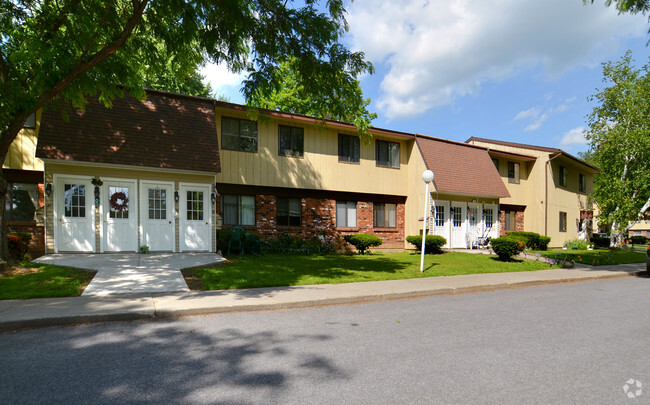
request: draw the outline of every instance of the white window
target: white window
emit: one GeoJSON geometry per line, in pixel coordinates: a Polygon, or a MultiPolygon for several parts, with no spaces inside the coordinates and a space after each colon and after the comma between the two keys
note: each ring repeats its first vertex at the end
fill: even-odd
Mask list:
{"type": "Polygon", "coordinates": [[[445,206],[440,205],[442,206],[436,206],[435,225],[435,226],[439,227],[443,227],[445,224],[445,206]]]}
{"type": "Polygon", "coordinates": [[[396,227],[396,204],[384,203],[375,203],[373,211],[373,227],[396,227]]]}
{"type": "Polygon", "coordinates": [[[356,202],[337,201],[336,221],[337,227],[357,227],[356,214],[356,202]]]}

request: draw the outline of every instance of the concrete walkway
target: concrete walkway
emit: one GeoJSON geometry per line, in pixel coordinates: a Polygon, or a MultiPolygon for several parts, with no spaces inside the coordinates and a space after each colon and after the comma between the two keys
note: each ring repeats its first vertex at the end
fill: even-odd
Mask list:
{"type": "MultiPolygon", "coordinates": [[[[94,296],[86,295],[78,297],[0,301],[0,331],[86,322],[164,318],[192,315],[238,311],[252,311],[362,302],[443,294],[480,291],[540,284],[581,281],[630,276],[645,270],[645,263],[592,267],[584,266],[571,269],[555,269],[525,272],[481,274],[401,280],[338,284],[196,292],[156,293],[104,296],[94,296]]],[[[638,282],[646,282],[650,280],[640,278],[638,282]]]]}
{"type": "Polygon", "coordinates": [[[33,261],[40,263],[45,263],[65,267],[71,267],[98,271],[81,296],[102,296],[118,294],[189,292],[188,287],[180,271],[182,269],[209,265],[225,261],[223,257],[213,253],[153,253],[149,254],[129,253],[117,253],[113,254],[52,254],[43,256],[33,261]]]}

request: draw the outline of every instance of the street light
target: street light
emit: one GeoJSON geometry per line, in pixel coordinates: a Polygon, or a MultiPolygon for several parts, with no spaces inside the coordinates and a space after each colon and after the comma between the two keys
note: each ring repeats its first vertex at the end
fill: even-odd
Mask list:
{"type": "Polygon", "coordinates": [[[429,184],[433,181],[434,177],[434,173],[430,170],[425,170],[422,175],[422,180],[426,183],[425,201],[424,210],[423,225],[422,240],[421,253],[421,257],[420,272],[423,273],[424,260],[425,246],[426,235],[427,221],[427,215],[429,211],[429,184]]]}

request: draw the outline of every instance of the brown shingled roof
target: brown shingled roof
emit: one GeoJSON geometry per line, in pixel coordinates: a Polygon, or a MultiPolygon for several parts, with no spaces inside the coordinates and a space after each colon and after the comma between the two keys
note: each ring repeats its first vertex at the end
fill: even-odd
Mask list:
{"type": "Polygon", "coordinates": [[[435,187],[438,192],[488,197],[510,197],[508,191],[496,169],[486,149],[481,147],[435,138],[417,136],[416,141],[428,169],[434,172],[434,181],[435,187]]]}
{"type": "Polygon", "coordinates": [[[89,99],[85,112],[74,108],[69,114],[69,121],[65,122],[59,109],[48,109],[43,112],[36,155],[40,158],[68,161],[113,164],[220,173],[220,164],[217,134],[214,117],[214,105],[212,100],[155,91],[147,91],[147,100],[141,101],[129,96],[114,101],[112,108],[107,108],[95,98],[89,99]]]}

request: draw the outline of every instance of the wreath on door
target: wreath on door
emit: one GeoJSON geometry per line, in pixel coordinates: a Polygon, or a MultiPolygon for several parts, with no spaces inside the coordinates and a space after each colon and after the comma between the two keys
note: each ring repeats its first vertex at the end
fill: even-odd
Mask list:
{"type": "Polygon", "coordinates": [[[110,198],[110,208],[118,212],[121,212],[128,209],[128,198],[124,192],[117,192],[112,194],[110,198]]]}

